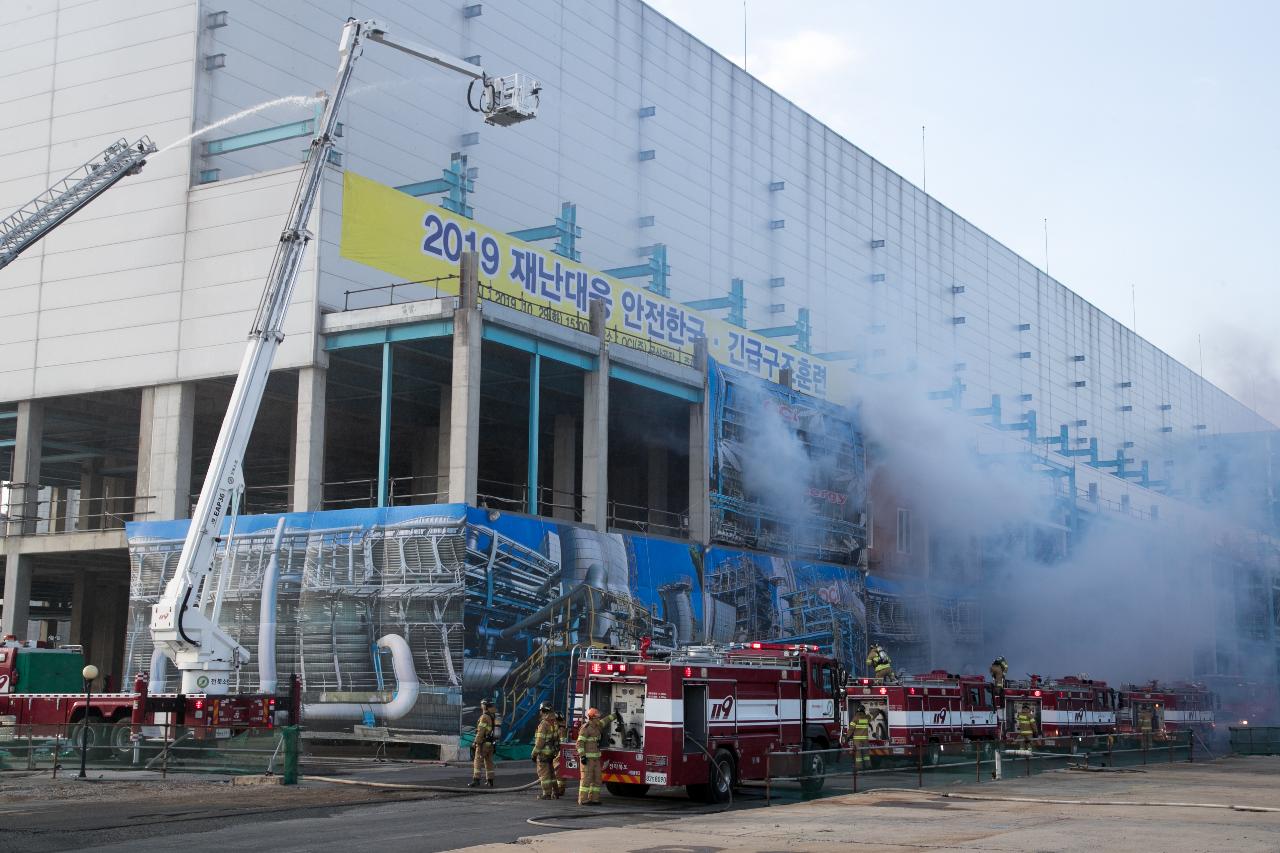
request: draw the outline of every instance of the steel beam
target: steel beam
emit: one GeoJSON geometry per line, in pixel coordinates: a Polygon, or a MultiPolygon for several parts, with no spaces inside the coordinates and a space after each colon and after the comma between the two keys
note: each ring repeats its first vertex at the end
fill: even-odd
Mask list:
{"type": "Polygon", "coordinates": [[[539,432],[540,408],[540,376],[541,356],[535,352],[530,355],[528,442],[527,479],[527,510],[530,515],[536,515],[538,511],[539,432]]]}
{"type": "Polygon", "coordinates": [[[203,150],[206,156],[224,154],[295,138],[313,136],[315,129],[315,119],[308,119],[231,136],[206,142],[203,150]]]}
{"type": "Polygon", "coordinates": [[[380,418],[377,495],[377,507],[387,507],[389,495],[389,476],[392,400],[393,365],[392,344],[388,341],[382,345],[382,366],[380,400],[380,418]]]}

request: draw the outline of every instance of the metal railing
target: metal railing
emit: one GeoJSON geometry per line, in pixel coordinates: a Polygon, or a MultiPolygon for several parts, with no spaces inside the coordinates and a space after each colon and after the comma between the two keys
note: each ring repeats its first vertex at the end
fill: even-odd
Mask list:
{"type": "MultiPolygon", "coordinates": [[[[288,513],[292,510],[293,484],[274,484],[246,486],[241,502],[240,515],[288,513]]],[[[189,497],[189,515],[193,513],[199,498],[199,493],[191,493],[189,497]]]]}
{"type": "Polygon", "coordinates": [[[1029,744],[994,741],[963,741],[945,744],[891,745],[769,753],[766,758],[766,800],[808,799],[889,787],[925,787],[965,782],[999,781],[1004,778],[1025,777],[1055,769],[1121,767],[1195,760],[1194,734],[1185,730],[1155,735],[1096,735],[1033,739],[1029,744]]]}
{"type": "MultiPolygon", "coordinates": [[[[440,289],[441,283],[449,281],[457,282],[460,278],[456,273],[433,278],[411,281],[398,282],[387,285],[365,287],[344,291],[344,311],[351,310],[351,300],[353,296],[359,297],[365,294],[387,292],[385,304],[380,297],[371,305],[357,305],[356,308],[381,307],[396,304],[396,288],[414,288],[413,295],[406,299],[402,299],[401,303],[438,298],[442,295],[440,289]]],[[[443,295],[455,295],[458,288],[455,284],[452,291],[443,295]]]]}
{"type": "Polygon", "coordinates": [[[233,729],[229,727],[164,724],[133,727],[127,718],[114,721],[93,717],[86,726],[82,721],[45,725],[0,723],[0,770],[50,771],[54,775],[76,775],[82,763],[87,770],[120,770],[168,772],[200,772],[233,775],[282,775],[284,784],[294,784],[298,781],[299,727],[233,729]]]}
{"type": "MultiPolygon", "coordinates": [[[[388,480],[388,492],[387,505],[399,506],[448,502],[448,475],[435,475],[395,477],[388,480]]],[[[374,478],[360,478],[349,480],[324,482],[322,506],[326,509],[359,508],[369,508],[378,506],[378,480],[374,478]]]]}
{"type": "Polygon", "coordinates": [[[689,520],[687,511],[682,513],[629,504],[614,500],[610,500],[607,505],[607,523],[610,528],[682,538],[687,538],[689,533],[689,520]]]}
{"type": "Polygon", "coordinates": [[[0,515],[0,535],[51,535],[67,533],[124,529],[125,523],[148,517],[153,514],[149,506],[154,497],[140,495],[89,497],[68,494],[37,500],[25,500],[21,498],[22,490],[39,488],[33,485],[13,483],[11,487],[13,496],[7,515],[0,515]]]}

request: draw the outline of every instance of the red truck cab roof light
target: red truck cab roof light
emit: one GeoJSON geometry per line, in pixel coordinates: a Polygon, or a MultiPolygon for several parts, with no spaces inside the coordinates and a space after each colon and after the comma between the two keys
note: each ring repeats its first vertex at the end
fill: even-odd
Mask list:
{"type": "Polygon", "coordinates": [[[909,694],[911,695],[915,695],[916,693],[916,688],[914,687],[910,687],[909,690],[909,694]]]}
{"type": "Polygon", "coordinates": [[[883,686],[878,689],[879,694],[882,695],[887,695],[887,688],[883,686]]]}
{"type": "Polygon", "coordinates": [[[1033,696],[1038,698],[1042,696],[1042,691],[1038,689],[1037,689],[1033,691],[1033,696]]]}
{"type": "Polygon", "coordinates": [[[593,674],[597,674],[602,672],[602,668],[601,664],[597,662],[598,663],[592,663],[590,670],[593,674]]]}
{"type": "Polygon", "coordinates": [[[693,672],[692,667],[686,666],[684,669],[684,676],[687,678],[692,676],[693,672]]]}

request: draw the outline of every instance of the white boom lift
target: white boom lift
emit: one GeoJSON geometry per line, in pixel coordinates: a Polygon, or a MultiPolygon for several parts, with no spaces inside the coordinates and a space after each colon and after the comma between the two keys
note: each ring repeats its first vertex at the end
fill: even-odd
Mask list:
{"type": "Polygon", "coordinates": [[[327,99],[249,334],[246,350],[175,572],[152,611],[151,634],[156,647],[181,671],[181,692],[223,695],[230,689],[230,674],[251,659],[248,651],[218,626],[221,592],[210,584],[216,545],[225,514],[240,501],[244,486],[242,462],[277,348],[283,339],[282,327],[305,249],[312,236],[306,229],[320,187],[325,163],[332,147],[338,112],[366,38],[464,75],[483,85],[478,106],[488,124],[506,126],[536,117],[540,83],[522,73],[493,79],[479,66],[423,46],[396,39],[375,21],[347,20],[339,44],[339,65],[334,91],[327,99]]]}
{"type": "Polygon", "coordinates": [[[148,155],[157,151],[156,147],[146,135],[130,145],[124,137],[113,143],[100,153],[0,222],[0,268],[5,267],[24,251],[124,177],[140,172],[148,155]]]}

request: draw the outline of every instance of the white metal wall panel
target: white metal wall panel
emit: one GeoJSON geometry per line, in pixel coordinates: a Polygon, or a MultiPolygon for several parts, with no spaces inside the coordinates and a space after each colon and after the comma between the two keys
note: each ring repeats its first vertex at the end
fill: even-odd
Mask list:
{"type": "MultiPolygon", "coordinates": [[[[46,186],[51,173],[71,168],[111,137],[150,130],[161,145],[210,122],[283,95],[309,95],[332,84],[337,33],[347,15],[376,16],[396,32],[462,56],[478,55],[491,72],[523,69],[547,86],[539,120],[513,129],[487,128],[465,107],[462,79],[377,45],[368,45],[342,116],[346,131],[338,146],[346,167],[393,185],[438,177],[453,151],[463,151],[480,174],[471,201],[480,220],[506,230],[549,223],[565,199],[578,203],[584,261],[599,268],[637,263],[642,246],[667,243],[674,295],[683,300],[723,295],[734,277],[745,279],[749,326],[787,324],[803,306],[813,313],[815,351],[854,350],[868,374],[916,369],[940,390],[960,380],[966,408],[983,406],[1000,393],[1006,422],[1035,409],[1043,436],[1067,423],[1072,450],[1097,437],[1104,459],[1123,449],[1158,468],[1199,434],[1267,427],[1264,421],[824,126],[637,0],[551,0],[541,3],[483,3],[482,15],[468,20],[456,2],[305,0],[288,7],[245,0],[141,0],[124,9],[106,0],[78,4],[41,0],[0,59],[0,92],[29,89],[0,112],[0,201],[12,207],[46,186]],[[227,11],[227,27],[205,28],[209,11],[227,11]],[[206,71],[204,56],[222,53],[226,66],[206,71]]],[[[152,318],[164,295],[181,292],[178,341],[153,336],[175,379],[232,372],[289,193],[293,172],[268,173],[299,163],[307,140],[295,139],[217,157],[178,148],[108,194],[0,277],[11,357],[0,362],[0,400],[54,392],[32,373],[37,308],[49,311],[55,351],[60,337],[113,329],[75,328],[83,306],[102,298],[148,306],[134,317],[152,318]],[[222,181],[185,193],[198,170],[217,168],[222,181]]],[[[390,277],[339,258],[341,174],[327,172],[307,275],[290,316],[282,365],[312,359],[315,306],[342,307],[345,291],[390,282],[390,277]]],[[[203,137],[212,138],[309,118],[315,106],[276,106],[203,137]]],[[[117,355],[149,375],[158,363],[124,349],[117,355]]],[[[112,369],[112,380],[132,385],[139,374],[112,369]]],[[[113,324],[124,309],[102,311],[113,324]]]]}

